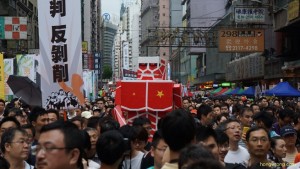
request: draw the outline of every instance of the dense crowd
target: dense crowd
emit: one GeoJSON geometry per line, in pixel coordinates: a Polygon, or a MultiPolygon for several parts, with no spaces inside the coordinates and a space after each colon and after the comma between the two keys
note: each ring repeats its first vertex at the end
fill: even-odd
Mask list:
{"type": "Polygon", "coordinates": [[[119,123],[113,114],[114,101],[112,97],[104,96],[91,102],[87,99],[81,108],[70,107],[66,110],[46,109],[39,107],[32,107],[23,103],[18,99],[13,99],[10,103],[0,99],[0,169],[125,169],[240,169],[251,168],[294,169],[300,167],[300,131],[300,102],[290,98],[267,98],[263,97],[257,100],[252,100],[244,98],[235,99],[231,98],[223,99],[216,99],[184,97],[182,101],[182,107],[168,113],[158,121],[157,125],[150,121],[151,116],[138,116],[131,122],[124,125],[119,123]]]}

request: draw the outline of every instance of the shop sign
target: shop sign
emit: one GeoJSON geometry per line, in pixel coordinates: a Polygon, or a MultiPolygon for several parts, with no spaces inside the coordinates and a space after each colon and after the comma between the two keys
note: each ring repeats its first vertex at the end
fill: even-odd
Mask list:
{"type": "Polygon", "coordinates": [[[218,34],[219,38],[219,52],[240,52],[238,53],[245,52],[263,52],[264,50],[264,30],[260,29],[221,29],[218,34]]]}
{"type": "Polygon", "coordinates": [[[234,11],[235,21],[235,22],[240,23],[263,23],[265,22],[265,18],[267,10],[266,8],[242,7],[236,7],[234,11]]]}

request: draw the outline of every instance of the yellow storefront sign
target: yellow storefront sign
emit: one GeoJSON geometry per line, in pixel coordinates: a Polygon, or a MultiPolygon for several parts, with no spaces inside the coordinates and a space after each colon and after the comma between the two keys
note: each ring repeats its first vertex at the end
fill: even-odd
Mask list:
{"type": "Polygon", "coordinates": [[[288,21],[290,21],[298,17],[299,15],[299,0],[295,0],[291,1],[288,5],[288,21]]]}

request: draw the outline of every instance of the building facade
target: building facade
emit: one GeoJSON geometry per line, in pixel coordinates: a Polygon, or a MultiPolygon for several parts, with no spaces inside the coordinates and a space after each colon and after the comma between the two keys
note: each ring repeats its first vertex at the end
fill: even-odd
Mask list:
{"type": "Polygon", "coordinates": [[[1,1],[0,4],[0,16],[21,17],[27,17],[27,39],[16,40],[10,39],[1,39],[0,42],[0,51],[4,53],[4,57],[15,57],[16,54],[35,53],[33,54],[38,53],[39,45],[38,31],[37,0],[9,0],[5,1],[1,1]]]}

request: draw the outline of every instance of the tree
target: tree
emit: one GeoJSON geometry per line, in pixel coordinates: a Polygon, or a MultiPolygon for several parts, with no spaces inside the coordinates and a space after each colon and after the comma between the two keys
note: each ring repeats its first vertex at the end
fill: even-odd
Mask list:
{"type": "Polygon", "coordinates": [[[104,65],[103,70],[103,75],[102,79],[111,79],[112,78],[112,74],[113,74],[111,66],[107,65],[104,65]]]}

